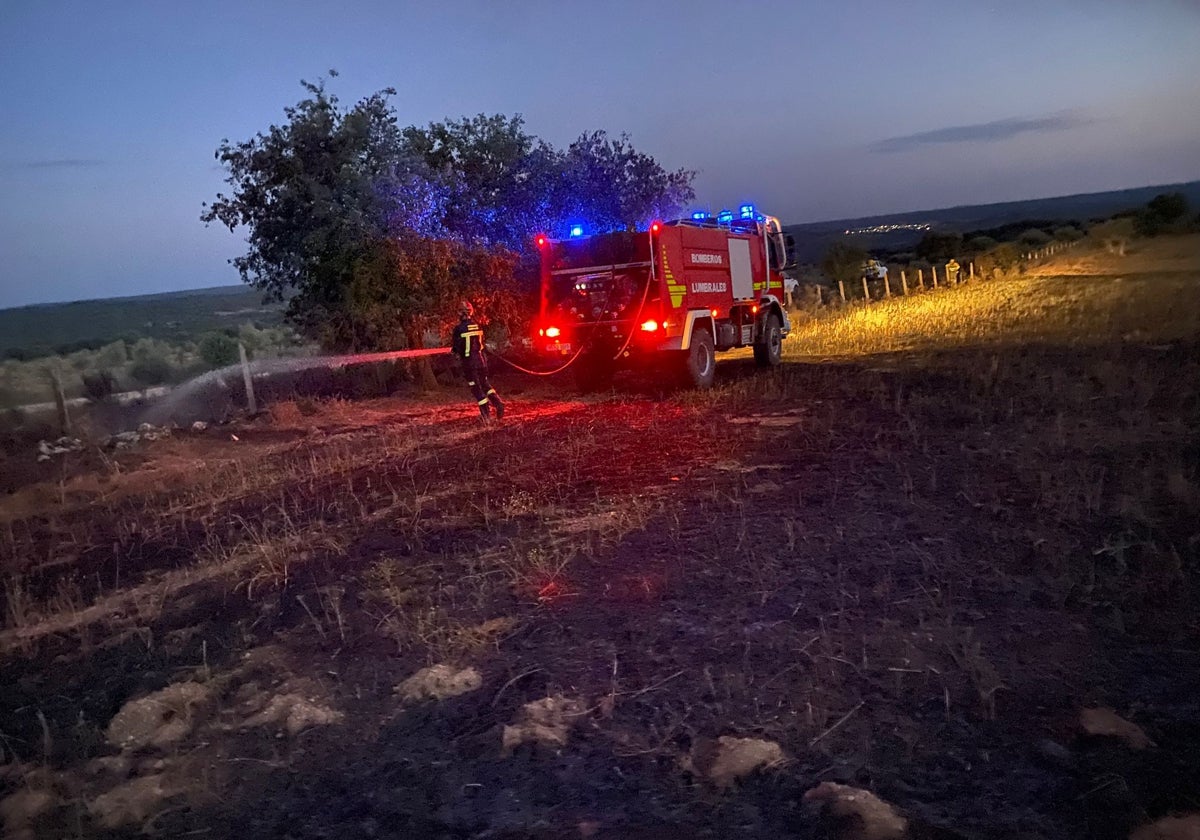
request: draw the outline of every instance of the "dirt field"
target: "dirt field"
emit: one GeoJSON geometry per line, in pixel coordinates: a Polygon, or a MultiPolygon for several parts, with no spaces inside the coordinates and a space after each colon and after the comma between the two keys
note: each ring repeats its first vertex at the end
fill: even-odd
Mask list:
{"type": "Polygon", "coordinates": [[[1142,272],[1063,277],[1047,265],[1025,278],[942,291],[800,324],[779,371],[761,375],[745,357],[722,362],[715,391],[664,394],[633,378],[609,396],[577,398],[555,385],[497,375],[511,417],[484,429],[459,391],[358,403],[283,402],[257,420],[159,440],[128,452],[69,454],[0,502],[4,627],[0,634],[0,810],[13,837],[810,838],[824,837],[1123,838],[1149,821],[1200,810],[1200,268],[1159,272],[1148,258],[1142,272]],[[906,816],[864,829],[864,801],[804,795],[826,781],[873,792],[906,816]]]}

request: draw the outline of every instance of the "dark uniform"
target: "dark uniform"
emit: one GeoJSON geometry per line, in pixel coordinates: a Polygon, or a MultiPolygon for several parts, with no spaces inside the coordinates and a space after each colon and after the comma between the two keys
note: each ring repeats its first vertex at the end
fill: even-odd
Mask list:
{"type": "Polygon", "coordinates": [[[462,319],[454,329],[452,343],[452,352],[460,358],[465,379],[476,400],[481,417],[485,420],[490,419],[490,408],[494,406],[497,419],[503,419],[505,407],[503,402],[489,382],[483,330],[472,317],[473,311],[469,305],[464,305],[462,312],[462,319]]]}

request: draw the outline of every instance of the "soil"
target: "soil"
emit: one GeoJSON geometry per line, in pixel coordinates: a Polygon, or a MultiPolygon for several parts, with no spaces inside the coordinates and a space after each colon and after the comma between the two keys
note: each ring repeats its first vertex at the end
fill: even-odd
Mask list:
{"type": "Polygon", "coordinates": [[[1200,346],[1176,343],[1004,348],[786,365],[762,374],[746,358],[721,362],[714,393],[660,393],[653,383],[624,379],[613,394],[580,398],[515,375],[494,377],[510,408],[503,424],[482,427],[461,392],[323,405],[177,435],[107,459],[80,452],[9,489],[0,536],[6,620],[0,669],[0,744],[6,763],[0,794],[38,805],[7,826],[28,836],[564,838],[836,837],[803,794],[826,781],[870,790],[936,837],[1123,838],[1153,818],[1200,809],[1200,400],[1200,346]],[[694,759],[727,738],[767,740],[770,760],[715,784],[694,759]],[[407,700],[395,688],[430,664],[480,672],[445,699],[407,700]],[[1154,746],[1135,750],[1119,739],[1081,735],[1079,711],[1103,705],[1142,727],[1154,746]],[[546,725],[529,708],[566,710],[550,738],[505,736],[506,727],[546,725]]]}

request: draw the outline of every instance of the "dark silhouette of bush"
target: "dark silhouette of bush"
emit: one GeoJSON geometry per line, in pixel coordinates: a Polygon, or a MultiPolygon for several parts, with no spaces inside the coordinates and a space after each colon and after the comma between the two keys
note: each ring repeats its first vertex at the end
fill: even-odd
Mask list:
{"type": "Polygon", "coordinates": [[[857,280],[861,275],[863,263],[868,259],[868,253],[861,248],[842,241],[838,241],[831,244],[827,250],[820,264],[821,270],[835,282],[841,281],[848,283],[857,280]]]}
{"type": "Polygon", "coordinates": [[[102,402],[110,399],[117,390],[117,383],[113,374],[105,369],[91,373],[82,374],[82,378],[84,397],[93,402],[102,402]]]}
{"type": "Polygon", "coordinates": [[[129,370],[129,375],[135,382],[144,387],[160,385],[170,381],[174,373],[174,368],[168,360],[157,357],[144,357],[133,363],[129,370]]]}
{"type": "Polygon", "coordinates": [[[1009,273],[1016,269],[1019,264],[1019,255],[1016,247],[1009,243],[1003,243],[978,255],[975,259],[976,270],[982,278],[994,279],[1009,273]]]}
{"type": "Polygon", "coordinates": [[[955,232],[930,231],[925,234],[917,245],[915,251],[917,257],[933,264],[943,263],[961,254],[963,247],[963,239],[962,234],[955,232]]]}
{"type": "Polygon", "coordinates": [[[1018,241],[1024,246],[1036,248],[1046,245],[1051,241],[1051,236],[1044,231],[1036,228],[1030,228],[1021,233],[1018,241]]]}
{"type": "Polygon", "coordinates": [[[1179,227],[1190,211],[1187,200],[1181,192],[1161,194],[1152,199],[1147,205],[1135,218],[1135,230],[1140,235],[1150,237],[1171,231],[1179,227]]]}

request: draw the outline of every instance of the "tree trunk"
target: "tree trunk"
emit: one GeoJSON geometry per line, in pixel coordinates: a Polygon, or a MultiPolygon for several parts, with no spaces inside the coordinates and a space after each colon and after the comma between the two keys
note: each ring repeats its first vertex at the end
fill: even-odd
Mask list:
{"type": "MultiPolygon", "coordinates": [[[[422,389],[427,391],[436,389],[438,385],[429,357],[422,356],[411,360],[413,378],[422,389]]],[[[408,331],[407,341],[409,349],[421,349],[423,345],[423,331],[419,328],[414,328],[408,331]]]]}

